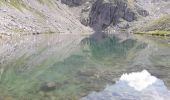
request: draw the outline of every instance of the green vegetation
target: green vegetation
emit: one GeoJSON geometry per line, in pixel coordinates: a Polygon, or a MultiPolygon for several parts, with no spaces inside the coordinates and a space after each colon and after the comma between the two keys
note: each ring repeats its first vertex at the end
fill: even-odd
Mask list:
{"type": "Polygon", "coordinates": [[[148,35],[157,36],[170,36],[170,31],[162,30],[153,30],[155,31],[142,32],[137,32],[134,34],[139,34],[144,35],[144,34],[148,35]]]}
{"type": "Polygon", "coordinates": [[[163,16],[155,20],[153,20],[146,24],[141,27],[138,28],[136,32],[133,33],[137,34],[143,34],[144,36],[144,34],[148,35],[159,36],[170,36],[170,15],[166,15],[164,16],[163,16]]]}
{"type": "Polygon", "coordinates": [[[163,16],[157,19],[152,21],[147,25],[144,27],[146,31],[160,30],[169,30],[170,32],[170,26],[169,28],[170,24],[170,15],[167,15],[163,16]]]}
{"type": "MultiPolygon", "coordinates": [[[[0,5],[3,3],[9,4],[9,5],[14,7],[19,10],[22,11],[23,8],[29,10],[27,9],[31,7],[27,7],[29,6],[26,4],[21,0],[11,0],[5,1],[7,0],[2,0],[1,2],[0,0],[0,5]]],[[[37,0],[39,3],[44,5],[45,4],[50,7],[53,5],[53,1],[51,0],[37,0]]]]}
{"type": "Polygon", "coordinates": [[[53,1],[55,0],[37,0],[39,3],[43,5],[47,5],[49,8],[53,8],[54,7],[53,4],[54,4],[53,1]]]}
{"type": "Polygon", "coordinates": [[[46,5],[51,6],[53,4],[52,1],[53,0],[36,0],[41,4],[48,4],[46,5]]]}
{"type": "Polygon", "coordinates": [[[22,11],[22,4],[23,4],[22,0],[8,0],[8,2],[7,3],[19,10],[22,11]]]}
{"type": "Polygon", "coordinates": [[[144,30],[148,31],[159,30],[170,30],[169,24],[170,22],[170,15],[167,15],[163,16],[157,19],[152,21],[147,25],[145,27],[146,29],[144,30]]]}
{"type": "Polygon", "coordinates": [[[9,0],[9,2],[10,4],[18,9],[22,9],[20,8],[21,6],[20,7],[21,1],[19,0],[9,0]]]}

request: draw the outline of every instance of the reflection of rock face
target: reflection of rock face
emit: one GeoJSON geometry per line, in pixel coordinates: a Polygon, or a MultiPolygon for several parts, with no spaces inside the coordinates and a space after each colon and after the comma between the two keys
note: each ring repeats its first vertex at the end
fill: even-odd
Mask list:
{"type": "Polygon", "coordinates": [[[107,61],[110,59],[104,59],[105,57],[109,57],[114,58],[115,56],[115,62],[117,58],[119,59],[123,57],[124,59],[124,57],[128,51],[128,50],[132,48],[136,45],[137,41],[130,39],[128,39],[122,42],[118,41],[120,40],[114,36],[111,36],[107,37],[101,34],[105,34],[103,33],[95,33],[97,34],[93,34],[90,38],[86,38],[85,40],[82,40],[82,43],[87,43],[93,56],[95,58],[103,61],[107,60],[107,61]]]}

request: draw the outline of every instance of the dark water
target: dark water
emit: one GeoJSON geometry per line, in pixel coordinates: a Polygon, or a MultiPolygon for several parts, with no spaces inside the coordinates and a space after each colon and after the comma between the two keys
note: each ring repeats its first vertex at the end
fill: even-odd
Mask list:
{"type": "Polygon", "coordinates": [[[114,84],[119,78],[123,73],[127,73],[136,71],[140,71],[146,69],[153,75],[165,81],[166,85],[170,86],[170,77],[169,73],[170,67],[170,47],[166,41],[164,41],[152,38],[139,38],[129,39],[122,42],[115,37],[105,37],[99,40],[94,39],[89,37],[77,36],[70,37],[63,40],[61,39],[61,42],[57,42],[53,41],[59,39],[64,37],[55,38],[48,36],[48,38],[39,43],[35,45],[31,45],[31,49],[26,49],[22,48],[15,51],[13,59],[0,66],[1,67],[0,82],[0,100],[76,100],[87,95],[92,91],[100,91],[104,89],[107,84],[114,84]],[[80,37],[84,37],[81,40],[80,37]],[[47,41],[51,41],[48,44],[47,41]]]}

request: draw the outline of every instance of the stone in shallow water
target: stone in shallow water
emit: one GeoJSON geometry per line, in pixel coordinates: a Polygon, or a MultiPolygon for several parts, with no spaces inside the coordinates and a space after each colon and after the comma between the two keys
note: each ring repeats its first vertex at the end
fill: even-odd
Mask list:
{"type": "Polygon", "coordinates": [[[83,76],[88,76],[86,77],[94,76],[99,72],[97,68],[93,67],[89,68],[84,68],[79,70],[78,75],[83,76]]]}
{"type": "Polygon", "coordinates": [[[55,82],[49,82],[44,84],[43,84],[40,89],[42,90],[40,91],[49,92],[47,91],[52,91],[56,89],[57,83],[55,82]]]}
{"type": "Polygon", "coordinates": [[[99,92],[93,92],[91,93],[87,96],[81,99],[84,100],[169,100],[170,96],[170,92],[165,86],[163,81],[155,77],[150,75],[150,73],[148,73],[145,69],[145,71],[128,74],[124,74],[120,79],[120,80],[116,82],[116,84],[109,86],[106,87],[103,91],[99,92]],[[140,84],[143,83],[145,84],[140,84]]]}

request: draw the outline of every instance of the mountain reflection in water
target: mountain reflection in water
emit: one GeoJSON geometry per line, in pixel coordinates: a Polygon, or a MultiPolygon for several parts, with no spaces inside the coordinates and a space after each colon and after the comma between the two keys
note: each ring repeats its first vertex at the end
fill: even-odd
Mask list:
{"type": "MultiPolygon", "coordinates": [[[[135,90],[131,87],[126,88],[128,85],[120,81],[116,82],[123,73],[137,72],[145,69],[154,76],[155,76],[164,81],[167,87],[170,87],[170,77],[169,73],[170,69],[170,51],[169,53],[170,47],[168,46],[160,45],[156,42],[152,43],[145,42],[145,40],[140,41],[135,38],[129,39],[122,41],[115,37],[102,37],[98,40],[91,37],[92,36],[71,35],[43,34],[45,35],[33,36],[25,36],[20,39],[16,39],[20,42],[17,42],[14,46],[15,40],[11,40],[9,45],[4,44],[1,49],[1,53],[0,58],[3,62],[0,66],[1,70],[0,77],[0,100],[8,100],[5,98],[12,98],[12,100],[52,100],[50,99],[59,100],[77,100],[85,97],[93,91],[98,91],[94,94],[101,94],[106,92],[101,92],[108,83],[110,85],[103,91],[108,90],[113,91],[112,86],[114,89],[114,93],[116,93],[112,95],[117,95],[118,100],[122,98],[126,100],[126,97],[133,98],[139,96],[140,92],[135,90]],[[115,81],[117,85],[111,85],[115,83],[115,81]],[[37,41],[31,41],[35,39],[37,41]]],[[[161,91],[165,91],[165,96],[167,92],[166,89],[162,89],[164,83],[157,84],[157,82],[154,84],[160,85],[160,88],[156,87],[161,91]]],[[[150,84],[155,81],[149,81],[148,83],[150,84]]],[[[144,88],[147,86],[143,86],[139,90],[144,88]]],[[[95,97],[91,100],[95,100],[95,97]]],[[[131,83],[132,87],[134,84],[131,83]]],[[[108,94],[106,93],[106,98],[108,94]]]]}

